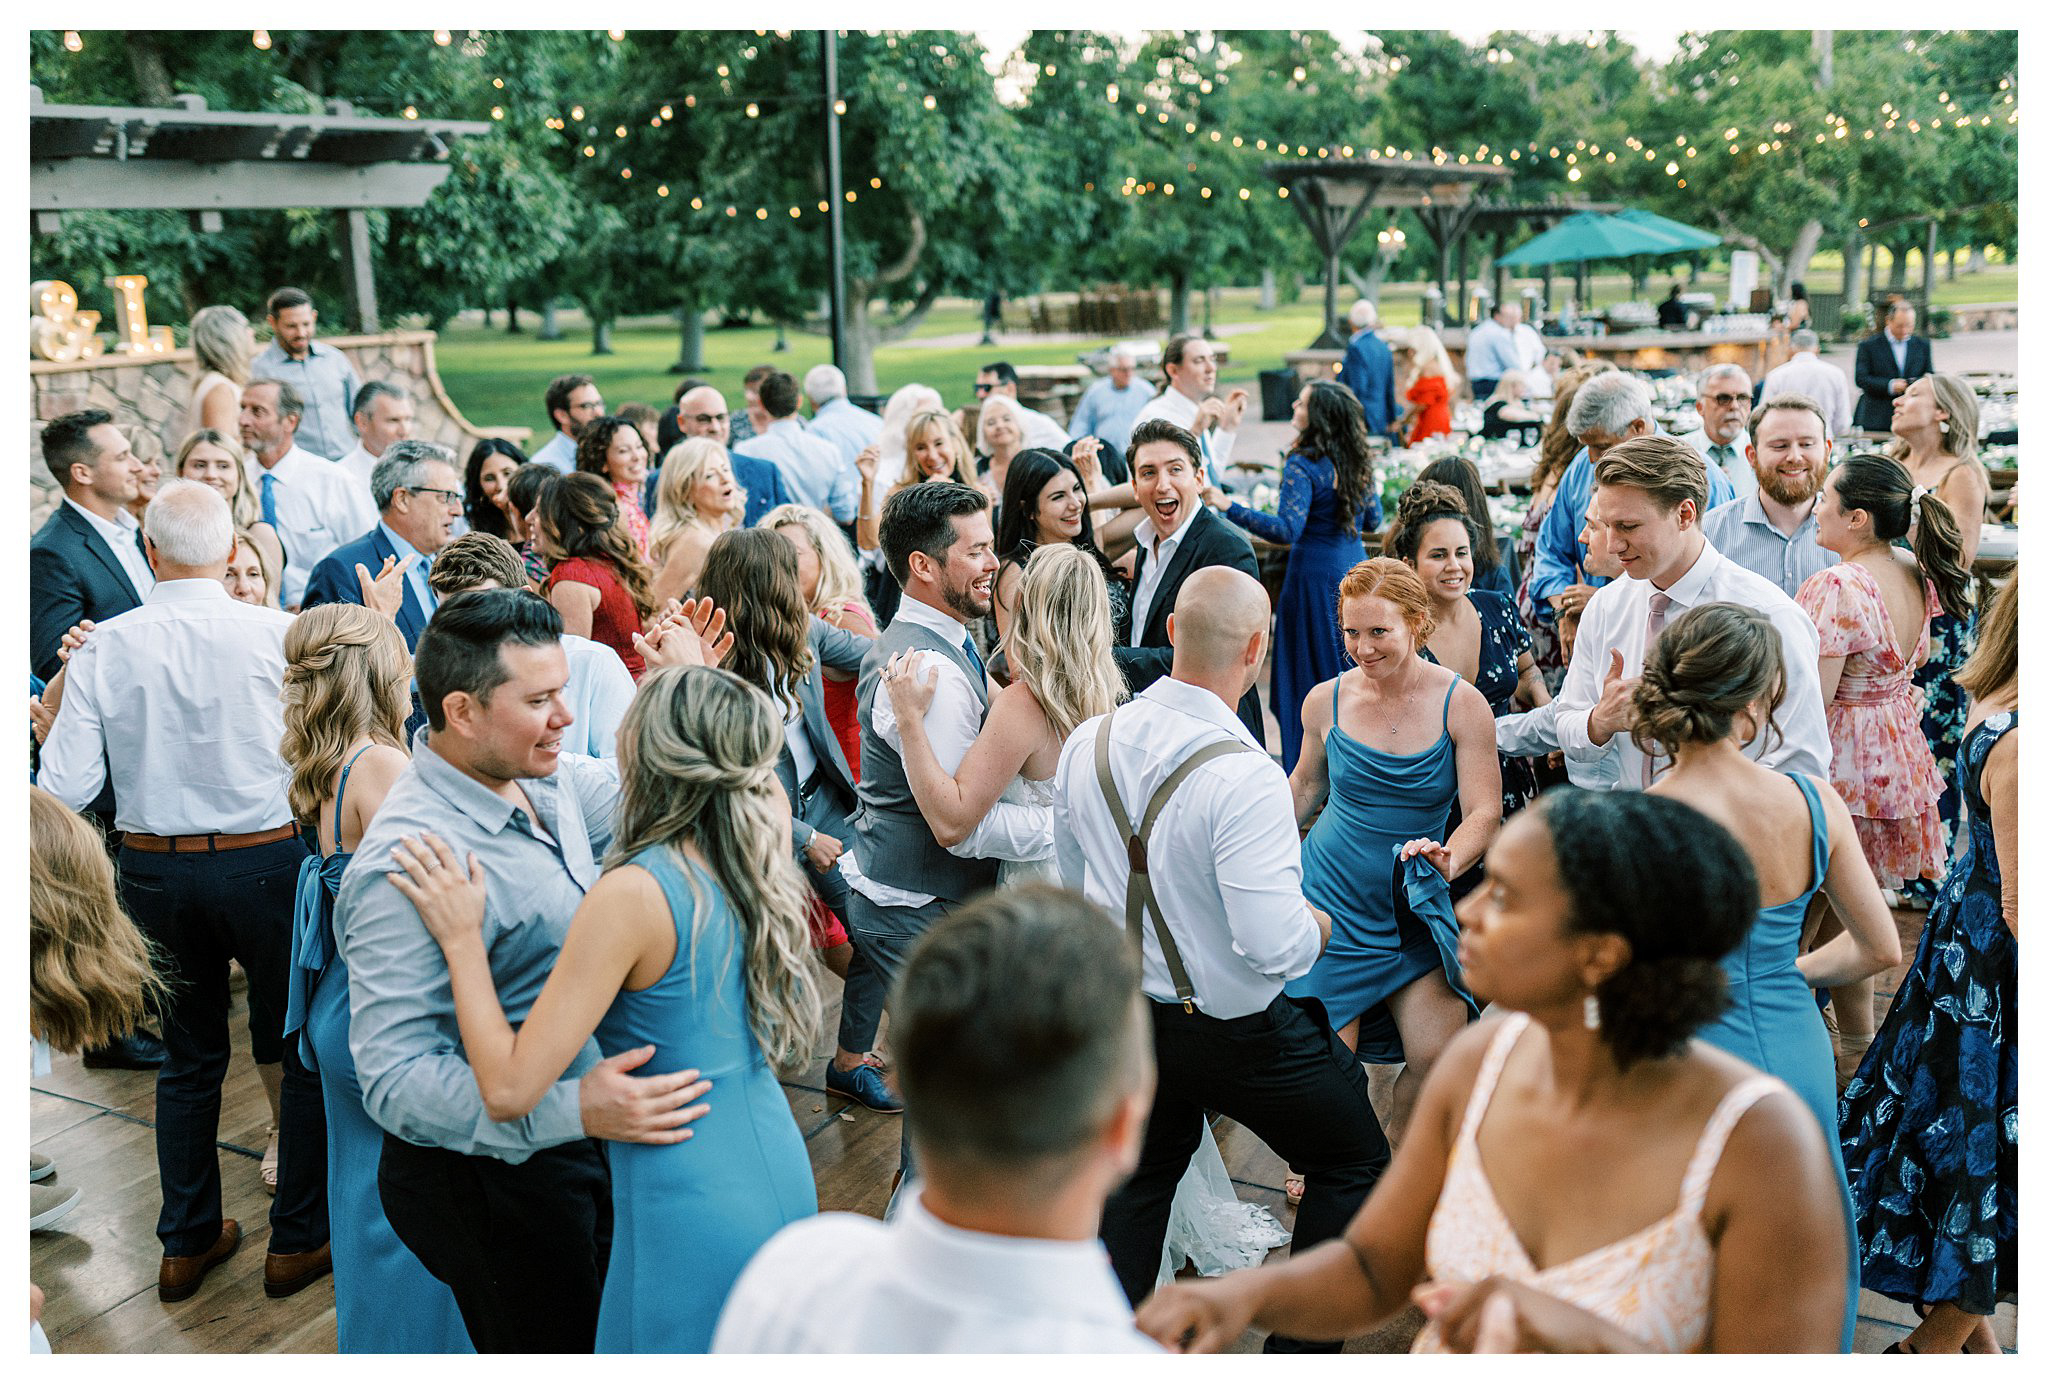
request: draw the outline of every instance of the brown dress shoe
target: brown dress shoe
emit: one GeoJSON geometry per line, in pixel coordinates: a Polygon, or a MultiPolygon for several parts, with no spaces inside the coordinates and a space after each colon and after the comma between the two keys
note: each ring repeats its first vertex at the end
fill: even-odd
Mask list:
{"type": "Polygon", "coordinates": [[[279,1299],[291,1296],[332,1271],[331,1246],[323,1245],[316,1250],[292,1254],[267,1253],[265,1258],[264,1281],[266,1296],[279,1299]]]}
{"type": "Polygon", "coordinates": [[[223,1220],[220,1235],[210,1249],[198,1256],[164,1256],[161,1262],[158,1291],[161,1302],[181,1302],[195,1294],[210,1269],[233,1255],[241,1242],[241,1233],[238,1222],[231,1218],[223,1220]]]}

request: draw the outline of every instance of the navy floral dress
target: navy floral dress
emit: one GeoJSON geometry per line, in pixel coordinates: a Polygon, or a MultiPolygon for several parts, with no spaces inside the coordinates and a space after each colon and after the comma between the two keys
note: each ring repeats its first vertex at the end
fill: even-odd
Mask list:
{"type": "MultiPolygon", "coordinates": [[[[1520,679],[1518,668],[1520,655],[1531,650],[1531,637],[1510,598],[1489,590],[1469,589],[1466,598],[1478,611],[1481,621],[1479,660],[1473,684],[1486,699],[1496,719],[1516,711],[1514,695],[1520,679]]],[[[1537,794],[1533,763],[1525,757],[1501,755],[1500,759],[1502,778],[1502,811],[1505,818],[1524,806],[1537,794]]],[[[1432,662],[1438,661],[1426,648],[1422,654],[1432,662]]]]}
{"type": "MultiPolygon", "coordinates": [[[[1957,761],[1969,707],[1965,692],[1954,682],[1954,675],[1974,652],[1976,640],[1976,611],[1961,619],[1937,608],[1930,619],[1928,656],[1912,680],[1923,696],[1921,727],[1945,786],[1937,804],[1946,845],[1953,853],[1959,816],[1957,761]]],[[[1903,892],[1927,899],[1933,894],[1933,881],[1913,880],[1903,885],[1903,892]]]]}
{"type": "Polygon", "coordinates": [[[1939,889],[1910,968],[1873,1043],[1841,1100],[1844,1157],[1862,1252],[1862,1284],[1898,1301],[1923,1304],[1954,1303],[1965,1313],[1988,1316],[2000,1302],[2016,1302],[2017,1062],[2017,945],[2002,915],[2000,863],[1996,855],[1990,813],[1980,789],[1982,768],[1995,743],[2018,724],[2014,712],[1989,716],[1963,742],[1958,783],[1969,810],[1966,842],[1939,889]]]}

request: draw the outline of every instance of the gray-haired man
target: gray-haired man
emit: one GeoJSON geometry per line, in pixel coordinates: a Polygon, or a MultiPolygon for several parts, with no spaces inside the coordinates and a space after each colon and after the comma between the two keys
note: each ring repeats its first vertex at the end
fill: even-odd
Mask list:
{"type": "Polygon", "coordinates": [[[452,524],[461,512],[461,482],[451,450],[430,442],[408,439],[390,444],[372,473],[371,492],[380,514],[374,529],[335,550],[317,565],[306,588],[304,607],[337,602],[362,603],[358,564],[372,577],[383,572],[387,560],[406,568],[405,595],[396,620],[411,650],[439,603],[427,580],[433,556],[450,540],[452,524]]]}

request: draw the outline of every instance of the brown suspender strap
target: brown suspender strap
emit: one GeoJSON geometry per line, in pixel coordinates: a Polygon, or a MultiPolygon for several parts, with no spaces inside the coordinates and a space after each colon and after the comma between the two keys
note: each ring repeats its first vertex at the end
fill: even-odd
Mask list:
{"type": "Polygon", "coordinates": [[[1117,831],[1126,844],[1129,872],[1126,885],[1125,923],[1132,945],[1142,951],[1144,917],[1148,912],[1179,1001],[1188,1013],[1194,1013],[1194,993],[1178,949],[1167,926],[1152,885],[1149,870],[1149,839],[1162,810],[1180,786],[1195,770],[1217,758],[1238,753],[1258,752],[1229,735],[1198,749],[1174,769],[1152,794],[1135,831],[1112,778],[1109,753],[1111,726],[1115,711],[1102,719],[1095,738],[1094,755],[1097,779],[1117,831]]]}

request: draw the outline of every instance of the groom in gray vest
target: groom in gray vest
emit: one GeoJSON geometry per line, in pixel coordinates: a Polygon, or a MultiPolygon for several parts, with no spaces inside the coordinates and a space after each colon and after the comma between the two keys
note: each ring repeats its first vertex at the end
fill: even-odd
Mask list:
{"type": "MultiPolygon", "coordinates": [[[[935,693],[923,723],[940,768],[952,774],[979,732],[989,709],[988,678],[966,623],[988,614],[997,566],[988,498],[977,488],[947,482],[905,486],[888,501],[879,526],[881,551],[904,594],[899,608],[864,660],[856,690],[862,744],[856,845],[842,867],[852,887],[848,923],[856,947],[889,985],[900,972],[911,947],[935,920],[996,884],[998,862],[1049,856],[1052,829],[1050,808],[998,802],[966,840],[950,848],[940,844],[918,810],[901,758],[901,742],[890,700],[881,687],[881,671],[897,652],[929,651],[924,667],[937,669],[935,693]]],[[[877,1015],[842,1012],[840,1047],[862,1053],[874,1045],[877,1015]]]]}

